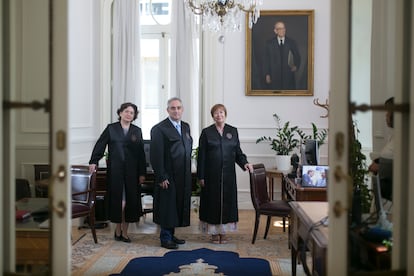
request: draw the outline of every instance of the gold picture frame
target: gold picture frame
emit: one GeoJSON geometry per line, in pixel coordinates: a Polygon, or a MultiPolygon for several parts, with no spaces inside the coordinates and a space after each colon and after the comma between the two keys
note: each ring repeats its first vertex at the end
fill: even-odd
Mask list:
{"type": "Polygon", "coordinates": [[[245,84],[247,96],[313,96],[313,72],[314,50],[314,10],[281,10],[279,11],[261,11],[261,15],[257,22],[251,29],[246,26],[246,69],[245,84]],[[283,42],[276,38],[276,33],[281,30],[285,30],[285,41],[283,42]],[[283,22],[278,24],[277,30],[276,30],[276,22],[283,22]],[[282,65],[278,60],[282,56],[282,65]],[[290,68],[290,70],[283,70],[280,68],[290,68]]]}

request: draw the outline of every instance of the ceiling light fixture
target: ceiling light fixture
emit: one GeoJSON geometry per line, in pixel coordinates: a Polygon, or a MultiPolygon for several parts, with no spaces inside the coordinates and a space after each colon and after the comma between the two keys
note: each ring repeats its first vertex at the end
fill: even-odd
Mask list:
{"type": "Polygon", "coordinates": [[[263,0],[184,0],[188,8],[196,15],[200,15],[202,17],[197,22],[201,24],[204,30],[207,29],[214,32],[229,31],[241,31],[242,18],[244,14],[248,14],[248,25],[250,30],[260,17],[260,11],[259,6],[263,5],[263,0]]]}

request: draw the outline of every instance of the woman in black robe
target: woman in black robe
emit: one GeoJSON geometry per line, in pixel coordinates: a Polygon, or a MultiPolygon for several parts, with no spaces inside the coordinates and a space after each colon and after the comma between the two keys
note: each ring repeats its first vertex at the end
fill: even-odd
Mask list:
{"type": "Polygon", "coordinates": [[[140,188],[145,179],[146,167],[144,147],[141,129],[131,123],[138,117],[138,110],[136,105],[131,103],[123,103],[117,112],[119,122],[109,124],[101,134],[93,149],[89,163],[91,171],[95,170],[99,161],[104,155],[106,147],[108,147],[107,182],[107,192],[109,204],[109,220],[116,224],[114,238],[118,241],[131,242],[128,236],[128,227],[130,222],[137,222],[142,214],[142,209],[140,193],[140,188]]]}
{"type": "Polygon", "coordinates": [[[197,174],[201,187],[199,217],[203,232],[210,234],[213,243],[227,243],[226,232],[237,230],[238,214],[237,190],[235,164],[237,164],[244,170],[253,171],[252,165],[248,163],[246,155],[241,151],[237,128],[224,123],[228,112],[223,104],[215,104],[211,110],[211,115],[215,122],[213,125],[203,129],[199,141],[199,146],[197,162],[197,174]]]}

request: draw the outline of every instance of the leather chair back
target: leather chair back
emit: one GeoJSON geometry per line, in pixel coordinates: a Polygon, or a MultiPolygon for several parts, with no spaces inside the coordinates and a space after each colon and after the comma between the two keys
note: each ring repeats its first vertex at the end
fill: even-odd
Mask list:
{"type": "Polygon", "coordinates": [[[263,164],[254,164],[253,167],[254,171],[250,175],[250,181],[251,197],[253,205],[255,209],[260,209],[260,206],[270,201],[269,196],[267,188],[266,175],[265,168],[263,164]]]}
{"type": "Polygon", "coordinates": [[[89,173],[89,169],[87,166],[83,167],[77,166],[72,166],[71,171],[71,186],[72,200],[81,203],[89,203],[92,198],[94,198],[95,188],[95,179],[91,178],[96,178],[96,174],[89,173]]]}
{"type": "Polygon", "coordinates": [[[85,165],[71,165],[71,178],[72,200],[72,204],[71,208],[72,212],[72,218],[87,217],[88,223],[92,233],[93,237],[95,243],[97,243],[97,239],[95,227],[95,213],[96,191],[96,171],[92,173],[89,172],[89,166],[85,165]]]}
{"type": "Polygon", "coordinates": [[[31,197],[31,191],[29,181],[26,179],[20,178],[16,178],[15,182],[16,187],[15,188],[15,200],[17,201],[23,198],[27,198],[31,197]]]}

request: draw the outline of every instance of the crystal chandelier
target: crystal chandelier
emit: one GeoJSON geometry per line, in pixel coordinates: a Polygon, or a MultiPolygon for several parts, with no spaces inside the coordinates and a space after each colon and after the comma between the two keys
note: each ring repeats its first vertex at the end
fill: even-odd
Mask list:
{"type": "Polygon", "coordinates": [[[240,31],[241,29],[242,18],[245,13],[248,14],[248,25],[250,29],[255,24],[260,16],[260,11],[259,6],[261,6],[264,0],[184,0],[188,8],[196,15],[200,15],[201,22],[200,22],[204,30],[208,29],[214,32],[229,31],[240,31]]]}

